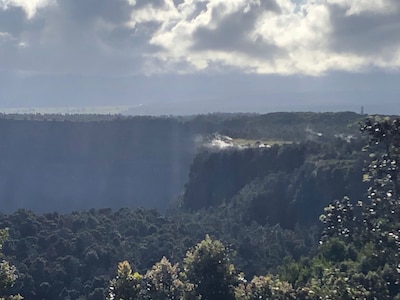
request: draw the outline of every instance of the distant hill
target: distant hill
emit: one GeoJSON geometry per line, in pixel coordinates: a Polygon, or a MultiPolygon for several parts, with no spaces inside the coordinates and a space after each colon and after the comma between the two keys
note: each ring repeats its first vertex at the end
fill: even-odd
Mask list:
{"type": "Polygon", "coordinates": [[[364,117],[350,112],[342,113],[275,113],[263,115],[251,114],[215,114],[179,117],[132,117],[117,115],[82,115],[0,114],[0,211],[11,212],[21,208],[30,209],[36,212],[68,212],[93,208],[149,207],[164,210],[181,194],[184,185],[188,180],[189,168],[198,150],[204,145],[205,137],[216,133],[236,139],[267,140],[283,140],[293,142],[317,139],[332,139],[338,134],[347,137],[358,132],[357,122],[364,117]]]}

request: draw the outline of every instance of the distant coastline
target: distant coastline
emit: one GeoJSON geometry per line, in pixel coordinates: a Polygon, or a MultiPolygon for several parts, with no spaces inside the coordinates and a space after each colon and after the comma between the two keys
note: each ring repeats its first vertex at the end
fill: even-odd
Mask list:
{"type": "Polygon", "coordinates": [[[139,104],[137,105],[127,105],[105,106],[93,106],[71,107],[18,107],[0,108],[0,113],[7,114],[106,114],[125,114],[129,111],[135,110],[143,105],[139,104]]]}

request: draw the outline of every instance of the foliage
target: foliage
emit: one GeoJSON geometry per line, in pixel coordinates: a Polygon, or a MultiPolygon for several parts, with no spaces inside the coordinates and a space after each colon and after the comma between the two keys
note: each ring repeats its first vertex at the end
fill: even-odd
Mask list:
{"type": "Polygon", "coordinates": [[[367,119],[360,129],[370,135],[370,142],[366,150],[370,151],[369,156],[371,160],[364,178],[373,184],[368,190],[368,201],[359,201],[356,207],[346,197],[341,201],[336,201],[327,207],[321,219],[325,226],[317,256],[312,259],[309,265],[304,264],[297,268],[297,278],[292,282],[299,282],[300,269],[308,269],[309,276],[306,280],[306,285],[322,297],[333,299],[400,299],[400,259],[399,255],[400,245],[400,227],[399,210],[400,206],[398,182],[398,170],[400,142],[399,120],[381,119],[367,119]]]}
{"type": "Polygon", "coordinates": [[[193,284],[183,282],[181,277],[179,266],[178,264],[172,265],[167,258],[163,257],[160,262],[156,263],[150,270],[146,272],[145,279],[147,283],[147,290],[146,294],[147,298],[156,300],[171,299],[184,299],[188,294],[192,292],[193,288],[193,284]]]}
{"type": "Polygon", "coordinates": [[[207,234],[205,239],[195,246],[192,250],[188,251],[184,260],[184,276],[189,282],[194,284],[194,292],[195,296],[200,296],[205,299],[218,299],[225,300],[234,299],[234,293],[233,288],[236,284],[237,280],[237,275],[234,267],[230,260],[228,249],[218,240],[212,240],[207,234]]]}
{"type": "Polygon", "coordinates": [[[141,284],[142,278],[144,277],[137,272],[133,273],[130,265],[128,261],[123,261],[118,264],[118,268],[117,277],[111,281],[110,286],[110,292],[108,298],[109,300],[116,299],[124,299],[128,300],[133,299],[140,299],[140,294],[142,289],[141,284]]]}
{"type": "Polygon", "coordinates": [[[238,285],[235,289],[235,299],[240,300],[253,300],[260,299],[283,300],[296,300],[296,293],[292,286],[288,282],[282,281],[270,275],[266,276],[255,276],[248,284],[246,281],[238,285]]]}
{"type": "Polygon", "coordinates": [[[110,282],[110,295],[108,299],[208,299],[234,299],[234,286],[236,286],[238,279],[234,266],[230,263],[229,254],[225,246],[219,240],[213,240],[207,235],[205,239],[199,243],[192,249],[188,251],[184,260],[182,272],[179,272],[179,267],[176,263],[173,267],[170,262],[164,257],[149,270],[144,277],[136,273],[132,274],[131,266],[126,261],[119,263],[117,277],[110,282]]]}
{"type": "MultiPolygon", "coordinates": [[[[0,260],[1,258],[0,264],[0,297],[4,295],[6,292],[6,290],[10,288],[13,284],[17,278],[16,269],[16,268],[7,261],[3,259],[2,258],[2,253],[0,252],[0,260]]],[[[4,242],[7,240],[8,236],[8,230],[6,229],[0,229],[0,251],[1,251],[4,242]]],[[[17,296],[10,296],[6,299],[15,300],[24,299],[19,295],[17,296]]],[[[4,299],[5,298],[0,298],[0,299],[4,299]]]]}
{"type": "Polygon", "coordinates": [[[20,210],[10,215],[0,215],[0,226],[10,227],[10,237],[4,244],[4,252],[7,258],[19,271],[19,277],[9,293],[20,293],[30,299],[56,299],[62,297],[77,297],[77,295],[87,298],[97,289],[97,293],[104,292],[118,262],[125,259],[133,262],[132,268],[145,276],[149,268],[165,256],[181,265],[187,249],[192,247],[208,233],[222,240],[239,255],[231,258],[234,264],[251,276],[271,271],[281,263],[283,254],[297,257],[308,252],[315,239],[300,228],[293,232],[276,225],[272,226],[253,223],[249,225],[242,223],[234,210],[222,208],[191,214],[184,212],[163,216],[153,210],[138,209],[134,210],[122,209],[114,212],[110,209],[106,209],[62,215],[57,213],[38,215],[28,211],[20,210]]]}
{"type": "Polygon", "coordinates": [[[249,282],[246,281],[243,274],[238,274],[229,258],[229,251],[219,240],[213,240],[208,236],[188,252],[184,260],[183,271],[179,273],[178,265],[172,266],[165,257],[143,276],[137,274],[135,280],[128,262],[119,263],[117,277],[111,281],[109,299],[206,299],[211,300],[228,299],[249,300],[261,299],[292,300],[296,299],[296,292],[290,284],[270,275],[255,277],[249,282]]]}

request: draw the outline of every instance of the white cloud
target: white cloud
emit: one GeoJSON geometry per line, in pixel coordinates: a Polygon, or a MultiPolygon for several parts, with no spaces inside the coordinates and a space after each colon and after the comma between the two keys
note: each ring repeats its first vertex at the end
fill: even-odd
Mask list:
{"type": "Polygon", "coordinates": [[[24,10],[26,14],[29,19],[33,17],[36,13],[38,9],[43,8],[51,4],[55,4],[53,3],[57,0],[0,0],[0,8],[6,9],[11,6],[20,7],[24,10]]]}
{"type": "Polygon", "coordinates": [[[0,39],[3,40],[7,40],[11,38],[11,35],[7,32],[0,32],[0,39]]]}
{"type": "MultiPolygon", "coordinates": [[[[393,34],[400,29],[399,21],[394,23],[395,17],[399,17],[396,1],[384,0],[371,1],[365,0],[308,0],[296,4],[290,0],[262,1],[238,0],[227,1],[217,0],[205,0],[199,1],[187,0],[176,6],[170,1],[165,1],[161,8],[149,5],[134,12],[131,25],[138,27],[152,20],[160,24],[151,36],[150,43],[163,49],[146,57],[160,61],[165,67],[163,71],[168,72],[179,67],[181,72],[192,72],[209,69],[213,70],[215,65],[237,68],[247,72],[289,74],[299,73],[313,75],[323,74],[331,70],[360,71],[370,67],[390,68],[399,69],[398,55],[388,53],[399,47],[399,41],[393,38],[393,34]],[[346,42],[352,38],[371,45],[371,52],[366,45],[361,45],[364,49],[358,49],[357,43],[346,42]],[[380,38],[385,39],[380,43],[374,40],[374,29],[384,31],[380,38]],[[368,40],[369,32],[364,32],[362,28],[369,28],[372,39],[368,40]],[[198,4],[203,4],[203,10],[195,10],[198,4]],[[342,20],[349,28],[340,28],[342,20]],[[370,26],[362,26],[362,22],[367,22],[370,26]],[[392,20],[385,19],[388,15],[392,15],[392,20]],[[354,29],[360,28],[360,36],[354,29]]],[[[164,68],[159,66],[154,71],[158,72],[164,68]]]]}
{"type": "Polygon", "coordinates": [[[372,68],[398,70],[400,66],[400,15],[398,0],[228,0],[90,0],[0,0],[0,59],[7,62],[0,67],[28,72],[91,73],[100,74],[228,72],[232,70],[247,73],[278,74],[305,74],[317,76],[332,71],[360,72],[372,68]]]}

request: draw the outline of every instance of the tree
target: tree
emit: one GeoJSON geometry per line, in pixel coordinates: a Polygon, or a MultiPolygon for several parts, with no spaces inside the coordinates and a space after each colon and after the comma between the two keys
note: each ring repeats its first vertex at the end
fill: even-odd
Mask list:
{"type": "MultiPolygon", "coordinates": [[[[16,271],[15,267],[10,264],[7,260],[2,259],[2,253],[0,252],[0,297],[5,295],[7,290],[11,287],[17,278],[16,271]]],[[[7,240],[8,236],[8,230],[6,229],[1,229],[0,232],[0,249],[1,251],[3,243],[7,240]]],[[[22,297],[18,295],[19,296],[9,296],[8,299],[23,299],[22,297]]],[[[5,298],[0,298],[0,299],[4,299],[5,298]]]]}
{"type": "Polygon", "coordinates": [[[229,300],[234,299],[234,286],[237,286],[238,278],[234,266],[231,264],[228,250],[220,241],[211,239],[209,235],[206,235],[205,239],[196,245],[192,250],[188,251],[184,260],[184,275],[187,280],[194,285],[194,295],[199,296],[203,299],[212,300],[229,300]]]}
{"type": "Polygon", "coordinates": [[[143,276],[136,272],[133,273],[130,265],[128,261],[123,261],[118,264],[118,268],[117,275],[110,283],[109,292],[107,299],[112,300],[120,300],[118,299],[130,300],[143,299],[139,296],[142,290],[141,282],[142,283],[143,276]]]}
{"type": "Polygon", "coordinates": [[[400,299],[400,198],[399,168],[400,158],[400,119],[382,119],[368,119],[361,127],[361,131],[367,133],[370,139],[365,151],[369,151],[370,160],[363,179],[372,183],[368,190],[368,201],[359,201],[355,207],[347,197],[340,201],[336,201],[325,209],[325,214],[320,217],[325,225],[321,242],[318,259],[324,261],[325,265],[320,275],[313,278],[310,284],[323,295],[332,299],[400,299]]]}
{"type": "Polygon", "coordinates": [[[175,299],[173,300],[185,299],[187,298],[187,294],[190,293],[193,288],[193,284],[186,283],[182,282],[179,272],[180,270],[178,264],[172,265],[167,258],[163,257],[160,262],[156,263],[146,274],[144,278],[147,284],[147,292],[146,296],[150,299],[154,300],[175,299]]]}
{"type": "Polygon", "coordinates": [[[292,286],[289,282],[279,280],[279,278],[274,278],[271,274],[266,276],[255,276],[249,283],[245,282],[238,285],[235,290],[235,299],[240,300],[255,300],[259,299],[282,300],[293,300],[297,299],[295,291],[292,286]]]}

